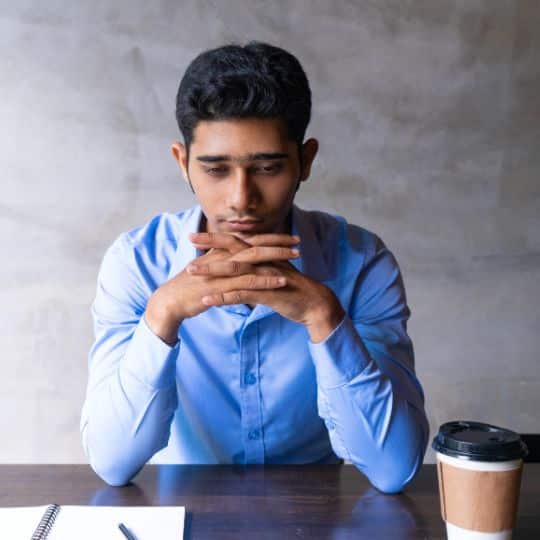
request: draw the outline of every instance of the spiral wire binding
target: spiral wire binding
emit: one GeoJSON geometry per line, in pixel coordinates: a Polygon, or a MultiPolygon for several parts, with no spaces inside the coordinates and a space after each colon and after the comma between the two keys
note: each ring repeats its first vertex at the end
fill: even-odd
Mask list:
{"type": "Polygon", "coordinates": [[[56,504],[52,504],[48,506],[30,540],[42,540],[46,539],[53,525],[60,510],[60,505],[56,504]]]}

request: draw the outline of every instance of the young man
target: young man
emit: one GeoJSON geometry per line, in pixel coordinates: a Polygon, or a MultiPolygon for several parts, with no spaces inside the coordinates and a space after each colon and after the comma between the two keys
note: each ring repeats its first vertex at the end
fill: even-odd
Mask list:
{"type": "Polygon", "coordinates": [[[349,459],[383,492],[399,492],[413,477],[422,463],[428,436],[422,388],[415,375],[413,348],[405,326],[410,315],[397,260],[376,235],[337,216],[302,210],[292,203],[300,183],[307,180],[319,145],[315,139],[303,140],[311,113],[311,93],[305,73],[296,58],[284,50],[257,41],[244,46],[229,45],[202,53],[190,64],[179,86],[176,116],[185,142],[172,144],[172,153],[200,204],[180,213],[158,215],[145,225],[120,235],[106,253],[98,277],[97,293],[92,309],[96,338],[89,355],[89,383],[81,421],[83,445],[92,467],[110,485],[124,485],[151,459],[159,463],[334,463],[349,459]]]}

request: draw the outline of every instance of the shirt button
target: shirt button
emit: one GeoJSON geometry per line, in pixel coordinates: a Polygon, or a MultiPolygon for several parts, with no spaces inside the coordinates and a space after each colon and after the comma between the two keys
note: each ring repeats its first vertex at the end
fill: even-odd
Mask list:
{"type": "Polygon", "coordinates": [[[256,383],[256,376],[252,373],[248,373],[245,378],[245,383],[248,385],[252,385],[256,383]]]}
{"type": "Polygon", "coordinates": [[[248,439],[252,440],[256,440],[260,438],[260,431],[256,429],[251,431],[248,434],[248,439]]]}
{"type": "Polygon", "coordinates": [[[325,422],[327,429],[331,431],[331,430],[335,429],[335,423],[330,419],[326,419],[325,422]]]}

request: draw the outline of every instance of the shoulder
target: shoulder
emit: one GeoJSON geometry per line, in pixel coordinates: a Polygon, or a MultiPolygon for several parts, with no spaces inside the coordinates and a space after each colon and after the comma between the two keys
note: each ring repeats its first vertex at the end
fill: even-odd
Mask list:
{"type": "Polygon", "coordinates": [[[318,210],[302,210],[304,217],[309,223],[321,247],[326,252],[341,257],[360,257],[366,260],[371,259],[378,252],[387,247],[379,236],[370,230],[359,225],[348,222],[346,218],[340,215],[318,210]]]}
{"type": "Polygon", "coordinates": [[[156,257],[170,249],[177,249],[178,236],[182,226],[182,222],[189,210],[184,212],[172,213],[165,212],[154,216],[148,221],[142,225],[133,228],[123,233],[115,241],[124,244],[137,251],[144,251],[152,254],[156,257]]]}
{"type": "Polygon", "coordinates": [[[150,289],[156,288],[162,282],[166,280],[175,254],[178,248],[180,234],[186,221],[192,215],[194,208],[176,213],[162,213],[154,216],[146,223],[128,230],[120,234],[107,249],[102,264],[101,273],[105,273],[123,271],[145,282],[150,289]]]}

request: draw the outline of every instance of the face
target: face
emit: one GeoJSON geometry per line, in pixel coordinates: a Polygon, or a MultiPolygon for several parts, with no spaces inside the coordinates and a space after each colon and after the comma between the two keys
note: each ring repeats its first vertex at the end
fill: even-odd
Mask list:
{"type": "Polygon", "coordinates": [[[316,139],[309,139],[302,147],[300,157],[296,143],[288,138],[282,121],[276,118],[268,119],[249,118],[214,121],[202,121],[197,124],[190,149],[188,164],[185,146],[176,141],[172,146],[172,152],[181,167],[185,180],[191,184],[206,217],[206,231],[232,233],[241,236],[274,232],[289,232],[287,218],[293,202],[298,182],[307,180],[318,146],[316,139]],[[232,223],[251,219],[251,223],[237,224],[232,223]]]}

